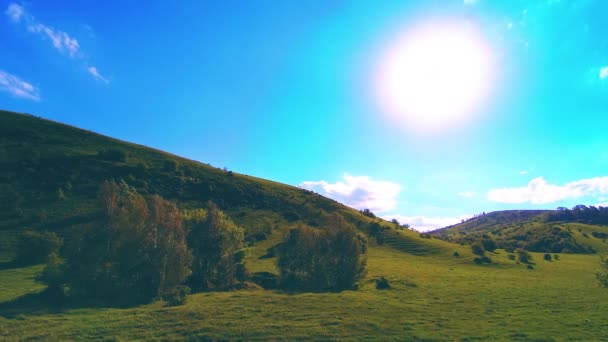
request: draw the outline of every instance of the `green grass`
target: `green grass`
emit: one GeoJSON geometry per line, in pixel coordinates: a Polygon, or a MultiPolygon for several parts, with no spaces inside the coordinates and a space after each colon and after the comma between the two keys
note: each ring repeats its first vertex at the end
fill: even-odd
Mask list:
{"type": "MultiPolygon", "coordinates": [[[[477,266],[470,261],[473,257],[465,247],[456,247],[461,257],[438,253],[431,256],[417,256],[387,247],[372,246],[369,251],[369,271],[359,290],[336,293],[315,293],[287,294],[276,291],[252,290],[195,294],[189,297],[187,305],[176,307],[165,307],[159,302],[132,308],[79,308],[56,312],[23,313],[11,317],[0,309],[0,340],[40,339],[45,340],[173,340],[196,339],[295,340],[526,340],[608,340],[608,323],[605,319],[608,306],[605,300],[608,292],[596,284],[593,273],[599,262],[596,255],[560,255],[560,261],[542,261],[542,254],[533,253],[534,270],[507,259],[504,251],[490,255],[496,264],[488,266],[477,266]],[[372,279],[386,275],[393,289],[383,291],[376,290],[372,279]]],[[[33,280],[33,275],[40,267],[0,271],[4,302],[40,288],[33,280]]],[[[254,257],[248,262],[257,263],[254,257]]]]}

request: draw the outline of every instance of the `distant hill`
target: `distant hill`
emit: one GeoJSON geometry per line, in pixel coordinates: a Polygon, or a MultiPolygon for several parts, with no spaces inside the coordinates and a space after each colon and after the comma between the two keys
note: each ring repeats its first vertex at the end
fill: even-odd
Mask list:
{"type": "Polygon", "coordinates": [[[486,239],[494,240],[500,248],[510,249],[523,248],[536,252],[567,253],[591,253],[608,251],[608,226],[599,223],[604,223],[603,213],[608,213],[604,208],[587,210],[586,206],[578,206],[570,210],[564,208],[560,210],[512,210],[484,213],[461,223],[430,232],[433,237],[456,243],[469,244],[475,241],[486,239]]]}

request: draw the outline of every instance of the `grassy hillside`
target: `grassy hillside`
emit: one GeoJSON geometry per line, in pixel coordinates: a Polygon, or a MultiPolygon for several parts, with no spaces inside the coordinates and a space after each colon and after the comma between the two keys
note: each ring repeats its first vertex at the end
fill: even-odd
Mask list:
{"type": "Polygon", "coordinates": [[[497,242],[498,246],[502,248],[524,248],[535,252],[566,253],[603,253],[608,252],[608,242],[604,234],[608,234],[608,226],[599,224],[590,224],[571,221],[551,221],[547,219],[557,211],[547,210],[512,210],[487,213],[458,224],[431,232],[433,236],[450,242],[467,244],[482,239],[491,239],[497,242]]]}
{"type": "Polygon", "coordinates": [[[0,111],[0,169],[8,171],[0,173],[0,199],[7,204],[0,207],[0,257],[9,258],[15,239],[24,228],[49,230],[64,233],[76,226],[93,220],[98,214],[98,188],[101,182],[108,179],[124,180],[142,194],[157,194],[176,201],[181,208],[203,207],[208,200],[213,200],[237,222],[245,227],[250,238],[267,234],[276,229],[282,229],[299,221],[316,227],[321,214],[339,212],[360,228],[364,228],[371,219],[332,200],[306,190],[217,168],[146,147],[121,141],[73,127],[28,115],[0,111]]]}

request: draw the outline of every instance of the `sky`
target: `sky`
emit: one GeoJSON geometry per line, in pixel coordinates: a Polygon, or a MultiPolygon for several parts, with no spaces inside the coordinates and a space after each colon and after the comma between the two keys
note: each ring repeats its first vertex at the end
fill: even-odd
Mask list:
{"type": "Polygon", "coordinates": [[[368,208],[386,219],[395,218],[420,230],[439,228],[483,212],[512,209],[548,209],[579,204],[608,206],[608,2],[601,0],[493,1],[489,0],[393,1],[157,1],[137,2],[111,1],[0,1],[0,109],[30,113],[242,173],[307,188],[358,209],[368,208]]]}

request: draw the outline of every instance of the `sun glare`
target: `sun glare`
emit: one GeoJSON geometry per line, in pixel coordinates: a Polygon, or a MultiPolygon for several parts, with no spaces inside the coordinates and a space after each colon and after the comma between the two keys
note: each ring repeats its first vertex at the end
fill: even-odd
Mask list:
{"type": "Polygon", "coordinates": [[[466,23],[450,24],[426,24],[410,30],[398,39],[387,49],[382,57],[377,73],[375,85],[378,101],[385,112],[414,129],[434,129],[448,127],[469,118],[481,104],[487,95],[491,84],[492,63],[490,50],[479,33],[466,23]]]}

